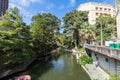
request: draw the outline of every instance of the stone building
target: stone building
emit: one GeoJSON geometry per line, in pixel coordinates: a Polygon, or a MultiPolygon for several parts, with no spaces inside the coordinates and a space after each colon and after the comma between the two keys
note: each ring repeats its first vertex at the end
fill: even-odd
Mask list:
{"type": "Polygon", "coordinates": [[[109,4],[106,4],[94,2],[87,2],[89,3],[80,4],[80,6],[76,9],[79,11],[88,11],[89,12],[88,16],[90,25],[91,24],[95,24],[96,20],[96,18],[100,16],[102,14],[107,15],[105,14],[110,14],[111,16],[115,16],[116,14],[116,12],[115,7],[109,4]]]}
{"type": "Polygon", "coordinates": [[[6,11],[8,8],[8,1],[10,0],[0,0],[0,16],[4,15],[6,11]]]}

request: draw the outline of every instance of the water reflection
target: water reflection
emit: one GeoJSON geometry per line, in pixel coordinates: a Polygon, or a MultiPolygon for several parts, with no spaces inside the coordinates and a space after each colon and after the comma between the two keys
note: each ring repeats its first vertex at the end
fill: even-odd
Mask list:
{"type": "Polygon", "coordinates": [[[68,54],[66,54],[62,56],[58,59],[57,60],[53,60],[47,63],[43,63],[36,66],[31,69],[28,74],[29,74],[31,75],[33,80],[89,80],[88,76],[84,73],[80,66],[75,60],[75,59],[72,55],[68,54]]]}
{"type": "Polygon", "coordinates": [[[32,67],[27,70],[27,71],[20,73],[10,76],[9,76],[2,80],[8,80],[10,78],[21,75],[27,74],[31,75],[32,79],[33,80],[90,80],[88,76],[81,67],[76,61],[74,56],[70,54],[65,54],[63,55],[58,58],[53,58],[50,60],[46,62],[41,62],[40,60],[40,63],[38,63],[33,66],[30,66],[32,67]]]}

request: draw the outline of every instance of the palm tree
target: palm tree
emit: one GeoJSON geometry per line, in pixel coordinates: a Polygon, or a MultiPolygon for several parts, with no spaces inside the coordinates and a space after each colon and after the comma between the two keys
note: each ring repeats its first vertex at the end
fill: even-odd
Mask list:
{"type": "Polygon", "coordinates": [[[81,27],[82,23],[87,22],[88,22],[88,12],[84,11],[78,11],[74,10],[74,11],[68,13],[63,17],[63,21],[65,26],[64,27],[65,33],[67,33],[67,35],[71,37],[72,41],[72,43],[73,41],[76,49],[79,44],[79,30],[77,29],[81,29],[81,27]]]}
{"type": "Polygon", "coordinates": [[[89,23],[84,23],[82,29],[80,29],[79,34],[79,39],[80,43],[84,44],[84,43],[88,42],[86,43],[90,43],[91,40],[95,40],[96,38],[95,31],[94,30],[94,26],[87,24],[89,23]]]}

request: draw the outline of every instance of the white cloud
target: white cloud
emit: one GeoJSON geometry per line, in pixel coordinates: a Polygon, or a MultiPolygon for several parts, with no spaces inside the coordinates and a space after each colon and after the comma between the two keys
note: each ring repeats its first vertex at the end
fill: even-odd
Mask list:
{"type": "Polygon", "coordinates": [[[29,23],[32,16],[35,14],[31,13],[29,11],[25,9],[26,5],[29,6],[30,4],[27,3],[25,2],[24,2],[25,0],[20,0],[20,1],[23,1],[22,3],[24,2],[24,4],[20,4],[17,2],[17,0],[16,1],[10,0],[10,3],[9,3],[9,8],[14,8],[14,7],[17,7],[19,9],[21,15],[23,15],[23,20],[25,20],[28,19],[28,21],[25,22],[29,23]],[[25,3],[27,4],[25,5],[25,3]]]}
{"type": "Polygon", "coordinates": [[[27,17],[31,17],[31,16],[30,12],[29,12],[26,10],[21,6],[15,5],[17,4],[10,3],[9,7],[10,5],[10,9],[11,8],[17,7],[22,15],[25,15],[27,17]]]}
{"type": "Polygon", "coordinates": [[[55,8],[55,5],[53,3],[49,3],[49,5],[45,8],[48,10],[55,8]]]}
{"type": "MultiPolygon", "coordinates": [[[[27,20],[29,22],[32,16],[36,14],[37,13],[33,12],[32,13],[28,10],[26,9],[30,8],[31,4],[33,3],[37,3],[44,4],[45,2],[45,0],[10,0],[9,3],[9,8],[17,7],[19,10],[21,15],[22,13],[23,17],[23,21],[24,19],[27,23],[27,20]]],[[[49,3],[45,8],[47,9],[45,10],[49,10],[55,8],[55,5],[53,3],[49,3]]],[[[48,11],[41,11],[41,13],[46,12],[48,11]]]]}
{"type": "Polygon", "coordinates": [[[20,2],[18,3],[22,6],[26,6],[26,7],[30,5],[30,2],[26,0],[19,0],[20,2]]]}
{"type": "Polygon", "coordinates": [[[31,3],[42,3],[46,0],[10,0],[9,6],[10,8],[17,7],[23,15],[27,16],[28,18],[28,16],[31,17],[31,13],[27,10],[25,10],[25,7],[29,7],[31,3]]]}
{"type": "Polygon", "coordinates": [[[30,6],[31,3],[43,3],[45,1],[43,0],[10,0],[10,3],[18,4],[18,5],[26,7],[30,6]]]}
{"type": "Polygon", "coordinates": [[[60,5],[59,9],[64,9],[66,7],[63,5],[64,4],[60,5]]]}
{"type": "Polygon", "coordinates": [[[73,7],[74,7],[75,3],[76,5],[76,0],[69,0],[70,2],[70,6],[73,7]]]}
{"type": "Polygon", "coordinates": [[[42,0],[29,0],[32,2],[37,2],[42,3],[44,1],[42,0]]]}

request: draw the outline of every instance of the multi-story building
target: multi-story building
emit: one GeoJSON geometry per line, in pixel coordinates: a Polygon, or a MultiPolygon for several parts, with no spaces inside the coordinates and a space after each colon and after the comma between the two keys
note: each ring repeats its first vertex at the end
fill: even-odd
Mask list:
{"type": "Polygon", "coordinates": [[[117,13],[116,18],[117,31],[117,42],[120,43],[120,1],[118,0],[116,0],[116,2],[117,12],[115,13],[117,13]]]}
{"type": "Polygon", "coordinates": [[[82,4],[76,9],[79,11],[88,11],[89,12],[88,17],[90,25],[91,24],[95,24],[96,20],[97,17],[98,19],[99,15],[104,14],[104,15],[109,14],[112,16],[115,16],[116,14],[116,12],[115,7],[109,4],[106,4],[94,2],[90,2],[82,4]]]}
{"type": "Polygon", "coordinates": [[[8,0],[0,0],[0,16],[4,15],[6,11],[8,8],[8,0]]]}

